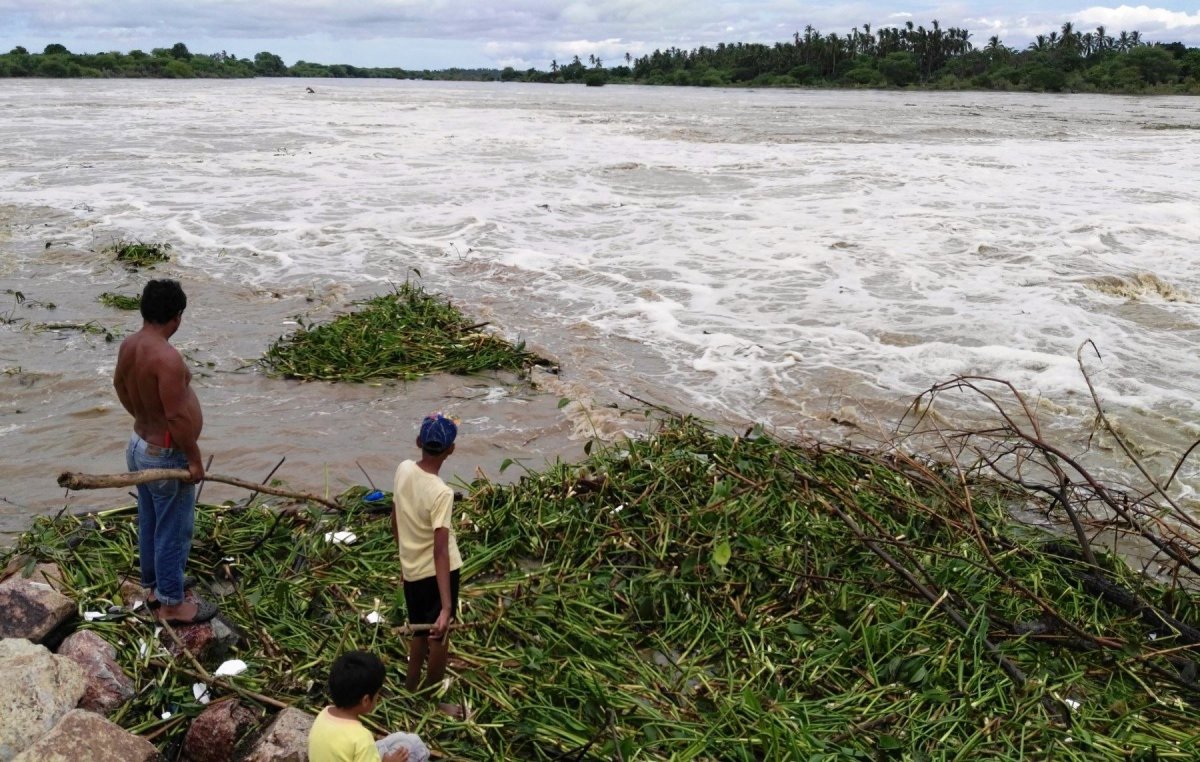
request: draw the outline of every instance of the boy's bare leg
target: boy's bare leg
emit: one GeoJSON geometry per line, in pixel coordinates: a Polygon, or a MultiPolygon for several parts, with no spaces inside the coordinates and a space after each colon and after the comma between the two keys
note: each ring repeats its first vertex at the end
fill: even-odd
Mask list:
{"type": "Polygon", "coordinates": [[[411,637],[410,642],[406,678],[406,688],[409,693],[416,693],[420,685],[420,679],[428,648],[428,637],[411,637]]]}
{"type": "Polygon", "coordinates": [[[440,684],[445,674],[449,642],[449,634],[447,633],[440,639],[428,638],[428,668],[424,686],[430,688],[440,684]]]}
{"type": "MultiPolygon", "coordinates": [[[[449,635],[448,633],[440,640],[429,638],[428,661],[428,668],[423,690],[434,691],[442,681],[445,675],[449,646],[449,635]]],[[[439,703],[439,709],[446,714],[454,718],[461,720],[467,719],[466,711],[463,705],[448,703],[439,703]]]]}

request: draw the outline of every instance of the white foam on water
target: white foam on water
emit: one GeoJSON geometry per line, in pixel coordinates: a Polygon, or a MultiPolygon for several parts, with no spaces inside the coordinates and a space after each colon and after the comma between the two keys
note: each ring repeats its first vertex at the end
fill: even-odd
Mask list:
{"type": "Polygon", "coordinates": [[[863,395],[901,409],[907,397],[959,373],[1000,377],[1084,416],[1088,406],[1074,352],[1086,338],[1097,342],[1104,359],[1088,359],[1104,402],[1159,421],[1196,421],[1199,386],[1194,347],[1200,331],[1197,302],[1144,287],[1132,298],[1093,287],[1095,279],[1153,277],[1173,290],[1200,296],[1200,130],[1146,130],[1147,125],[1200,122],[1191,100],[1014,94],[775,91],[351,81],[323,81],[313,97],[295,80],[245,82],[12,82],[1,95],[0,203],[68,209],[96,224],[79,232],[82,245],[105,235],[172,241],[182,262],[221,279],[273,289],[336,282],[360,285],[402,280],[416,267],[429,286],[487,314],[502,332],[538,338],[552,352],[595,369],[608,388],[659,389],[713,417],[793,425],[820,399],[863,395]]]}

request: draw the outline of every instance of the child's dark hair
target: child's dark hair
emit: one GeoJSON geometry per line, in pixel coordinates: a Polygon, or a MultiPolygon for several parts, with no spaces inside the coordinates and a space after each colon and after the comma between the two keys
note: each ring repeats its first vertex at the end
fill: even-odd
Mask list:
{"type": "Polygon", "coordinates": [[[338,657],[332,665],[328,683],[329,694],[335,706],[342,709],[353,707],[366,695],[375,696],[381,689],[385,679],[385,669],[381,660],[373,654],[361,651],[350,651],[338,657]]]}
{"type": "Polygon", "coordinates": [[[143,318],[149,323],[161,325],[168,323],[178,315],[183,312],[187,304],[186,295],[177,281],[168,279],[150,280],[144,288],[140,304],[140,311],[143,318]]]}

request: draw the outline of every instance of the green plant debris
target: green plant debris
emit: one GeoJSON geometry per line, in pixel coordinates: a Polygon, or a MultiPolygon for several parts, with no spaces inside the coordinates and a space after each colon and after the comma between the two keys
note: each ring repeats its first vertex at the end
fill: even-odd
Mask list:
{"type": "Polygon", "coordinates": [[[302,323],[299,330],[274,342],[260,362],[271,373],[296,379],[361,382],[377,379],[413,379],[432,373],[470,374],[490,370],[520,371],[548,362],[525,349],[523,341],[513,345],[501,337],[481,330],[486,324],[473,323],[441,296],[427,293],[417,285],[406,282],[389,293],[356,303],[358,309],[324,324],[302,323]]]}
{"type": "Polygon", "coordinates": [[[120,262],[132,269],[145,268],[153,268],[155,265],[169,261],[172,247],[169,243],[132,241],[117,239],[105,251],[112,254],[116,262],[120,262]]]}
{"type": "MultiPolygon", "coordinates": [[[[506,486],[477,480],[454,512],[464,563],[460,629],[451,638],[451,687],[436,699],[470,704],[475,717],[464,724],[437,713],[433,699],[403,693],[406,639],[367,619],[369,612],[404,619],[399,570],[387,514],[369,514],[362,487],[345,493],[343,516],[302,510],[279,517],[264,506],[205,506],[198,515],[191,569],[205,583],[233,581],[236,591],[219,600],[224,612],[244,633],[246,644],[236,655],[250,665],[236,685],[314,712],[326,702],[320,690],[333,657],[350,648],[374,649],[390,665],[386,699],[372,718],[375,729],[418,731],[434,749],[455,759],[730,760],[939,759],[1195,759],[1200,730],[1192,648],[1162,630],[1152,640],[1138,619],[1085,592],[1076,579],[1080,564],[1055,550],[1060,539],[1010,521],[1002,489],[974,483],[969,499],[956,481],[924,467],[835,450],[806,448],[756,436],[721,436],[684,418],[644,440],[594,450],[586,462],[554,465],[506,486]],[[871,549],[862,532],[937,596],[932,602],[871,549]],[[359,541],[346,547],[325,542],[325,533],[341,529],[356,532],[359,541]],[[1003,669],[991,646],[1024,676],[1019,680],[1003,669]]],[[[14,550],[59,563],[82,610],[107,611],[123,578],[136,578],[136,518],[129,512],[105,517],[40,519],[14,550]]],[[[140,641],[154,642],[151,622],[121,616],[79,624],[116,645],[120,663],[137,683],[137,696],[112,718],[168,750],[186,731],[184,718],[200,713],[185,663],[138,655],[140,641]]],[[[1185,621],[1196,618],[1198,599],[1145,586],[1125,565],[1104,556],[1108,575],[1185,621]]]]}
{"type": "Polygon", "coordinates": [[[27,326],[38,332],[47,331],[76,331],[84,335],[103,337],[106,342],[113,342],[120,336],[120,332],[93,321],[85,322],[47,322],[31,323],[27,326]]]}
{"type": "Polygon", "coordinates": [[[128,296],[110,292],[104,292],[98,296],[98,301],[106,306],[121,310],[131,311],[140,309],[140,296],[128,296]]]}

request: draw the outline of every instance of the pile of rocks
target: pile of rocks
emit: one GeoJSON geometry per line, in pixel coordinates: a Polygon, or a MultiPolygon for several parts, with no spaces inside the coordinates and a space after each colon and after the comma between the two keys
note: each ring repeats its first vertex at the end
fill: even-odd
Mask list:
{"type": "MultiPolygon", "coordinates": [[[[117,662],[115,648],[91,630],[78,630],[61,639],[77,618],[78,605],[66,594],[60,569],[52,564],[40,564],[0,579],[0,733],[0,762],[146,762],[163,759],[153,744],[106,719],[134,695],[135,685],[117,662]],[[56,654],[45,646],[59,641],[56,654]]],[[[191,722],[180,757],[191,762],[306,762],[307,735],[313,720],[310,714],[288,707],[277,714],[264,729],[263,711],[243,705],[233,697],[213,702],[191,722]]],[[[237,639],[235,629],[219,619],[211,623],[175,628],[180,640],[201,661],[219,659],[237,639]]],[[[123,600],[132,601],[141,591],[135,584],[123,600]]],[[[178,657],[179,646],[172,641],[164,643],[178,657]]]]}

